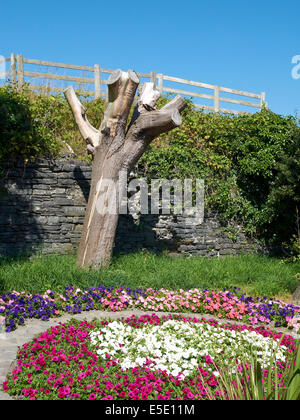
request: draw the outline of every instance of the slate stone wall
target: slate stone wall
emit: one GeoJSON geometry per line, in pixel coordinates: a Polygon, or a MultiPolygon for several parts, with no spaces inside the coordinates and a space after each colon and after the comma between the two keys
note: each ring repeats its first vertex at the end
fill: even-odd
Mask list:
{"type": "MultiPolygon", "coordinates": [[[[0,255],[14,255],[27,252],[32,254],[37,251],[44,253],[66,253],[73,252],[79,242],[89,192],[91,175],[91,168],[89,163],[60,159],[55,161],[47,160],[39,160],[34,163],[28,163],[25,167],[23,162],[5,163],[4,172],[0,186],[0,255]]],[[[256,250],[257,246],[245,236],[240,226],[222,227],[216,214],[205,214],[203,223],[194,218],[187,220],[185,216],[159,215],[142,215],[137,223],[131,215],[121,215],[116,237],[115,252],[133,252],[143,248],[157,250],[167,250],[172,253],[210,256],[235,255],[256,250]]]]}

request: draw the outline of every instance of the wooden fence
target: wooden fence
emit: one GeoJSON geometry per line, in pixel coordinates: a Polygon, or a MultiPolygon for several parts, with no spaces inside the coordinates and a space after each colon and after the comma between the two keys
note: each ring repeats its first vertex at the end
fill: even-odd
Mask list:
{"type": "MultiPolygon", "coordinates": [[[[74,65],[23,58],[21,54],[12,54],[9,58],[3,59],[10,64],[10,70],[1,75],[11,79],[14,85],[21,89],[25,82],[33,89],[44,93],[63,92],[67,86],[62,87],[55,86],[55,82],[59,81],[65,84],[72,85],[79,93],[93,96],[96,98],[102,97],[106,99],[107,95],[106,85],[107,79],[113,70],[100,67],[99,63],[92,66],[86,66],[74,65]],[[57,72],[62,70],[70,72],[68,74],[55,74],[55,68],[57,72]],[[86,73],[84,76],[76,74],[76,72],[86,73]],[[33,71],[37,67],[42,71],[33,71]]],[[[253,109],[260,110],[263,106],[267,106],[265,93],[253,93],[205,83],[197,82],[175,77],[167,76],[160,73],[150,72],[149,74],[141,73],[137,73],[141,80],[154,82],[161,94],[179,94],[191,99],[196,108],[203,109],[216,112],[238,114],[250,114],[254,112],[253,109]],[[235,108],[222,107],[222,103],[229,104],[235,108]]]]}

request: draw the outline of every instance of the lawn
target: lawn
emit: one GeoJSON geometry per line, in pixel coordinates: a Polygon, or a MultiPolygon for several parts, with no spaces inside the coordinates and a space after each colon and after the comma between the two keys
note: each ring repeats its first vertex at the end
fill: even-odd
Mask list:
{"type": "Polygon", "coordinates": [[[172,258],[166,255],[158,255],[148,252],[142,252],[133,254],[115,256],[109,268],[96,270],[79,269],[75,264],[76,256],[39,256],[30,259],[25,257],[13,258],[1,258],[0,263],[0,293],[6,293],[14,290],[29,293],[42,293],[49,289],[58,292],[68,285],[84,289],[101,285],[111,287],[128,287],[132,289],[145,288],[176,290],[180,288],[187,290],[196,287],[220,290],[231,286],[240,287],[241,291],[253,296],[263,296],[279,298],[287,302],[299,282],[300,262],[284,264],[278,259],[265,256],[249,255],[234,257],[213,258],[197,257],[172,258]]]}

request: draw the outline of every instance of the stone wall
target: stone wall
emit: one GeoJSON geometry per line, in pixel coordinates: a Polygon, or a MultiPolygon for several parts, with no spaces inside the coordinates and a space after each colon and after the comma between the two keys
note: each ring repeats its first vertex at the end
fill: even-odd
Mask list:
{"type": "MultiPolygon", "coordinates": [[[[28,163],[25,167],[23,162],[17,162],[5,164],[3,177],[0,188],[0,255],[13,255],[27,252],[32,253],[39,251],[46,253],[65,253],[72,252],[78,246],[84,217],[86,203],[88,198],[91,175],[91,168],[88,163],[62,159],[54,161],[46,160],[39,160],[34,163],[28,163]]],[[[221,226],[217,216],[213,214],[205,214],[203,224],[196,219],[187,218],[183,216],[161,215],[142,215],[138,223],[129,215],[120,216],[115,245],[115,252],[130,252],[142,249],[167,250],[176,254],[202,255],[207,256],[238,254],[252,251],[256,248],[255,244],[248,240],[239,226],[234,226],[234,234],[232,228],[221,226]]]]}

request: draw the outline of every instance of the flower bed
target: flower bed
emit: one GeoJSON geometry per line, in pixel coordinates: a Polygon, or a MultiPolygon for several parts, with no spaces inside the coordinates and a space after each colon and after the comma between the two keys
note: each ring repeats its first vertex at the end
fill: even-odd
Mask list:
{"type": "Polygon", "coordinates": [[[101,286],[84,290],[68,287],[61,293],[54,292],[49,290],[42,295],[29,295],[24,293],[16,292],[5,294],[0,297],[0,318],[4,319],[6,332],[11,332],[19,325],[24,323],[27,318],[35,318],[45,320],[67,313],[74,314],[97,309],[115,312],[120,310],[138,308],[143,310],[152,311],[183,312],[215,315],[220,318],[235,320],[253,325],[267,325],[274,321],[276,327],[284,326],[293,329],[297,332],[300,328],[300,307],[265,298],[253,298],[240,293],[238,288],[223,291],[203,290],[196,288],[188,291],[182,290],[175,291],[146,289],[132,290],[128,288],[110,288],[101,286]]]}
{"type": "Polygon", "coordinates": [[[133,316],[121,321],[96,320],[90,323],[73,320],[50,329],[20,349],[17,356],[17,367],[11,373],[3,385],[3,390],[11,395],[21,396],[26,399],[61,399],[76,400],[93,399],[130,400],[189,400],[207,399],[212,394],[216,399],[225,397],[218,381],[218,366],[227,363],[229,369],[237,372],[242,371],[242,362],[253,356],[261,362],[263,377],[267,377],[269,373],[281,378],[287,367],[289,356],[295,352],[295,341],[292,337],[273,332],[263,327],[254,327],[243,325],[221,325],[216,321],[207,321],[173,315],[159,317],[154,314],[140,317],[133,316]],[[270,365],[270,356],[276,360],[276,371],[270,365]]]}

